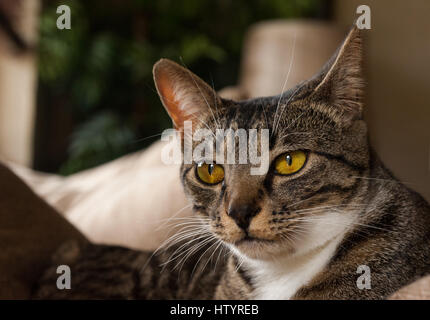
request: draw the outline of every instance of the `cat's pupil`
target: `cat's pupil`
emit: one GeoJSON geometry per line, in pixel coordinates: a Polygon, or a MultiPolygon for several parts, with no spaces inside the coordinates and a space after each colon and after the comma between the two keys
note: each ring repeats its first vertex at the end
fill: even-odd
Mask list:
{"type": "Polygon", "coordinates": [[[290,155],[286,155],[286,158],[285,159],[288,165],[291,166],[292,164],[292,156],[290,155]]]}
{"type": "Polygon", "coordinates": [[[209,175],[212,175],[212,173],[214,169],[214,165],[213,164],[209,164],[208,167],[208,171],[209,175]]]}

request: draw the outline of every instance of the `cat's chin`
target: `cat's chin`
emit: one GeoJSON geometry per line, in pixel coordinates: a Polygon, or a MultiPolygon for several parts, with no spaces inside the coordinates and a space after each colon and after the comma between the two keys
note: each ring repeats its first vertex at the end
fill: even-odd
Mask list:
{"type": "Polygon", "coordinates": [[[278,255],[293,254],[296,250],[292,247],[280,242],[271,240],[264,240],[252,238],[252,239],[245,238],[233,244],[236,250],[240,252],[240,254],[245,256],[251,259],[270,260],[280,256],[278,255]]]}

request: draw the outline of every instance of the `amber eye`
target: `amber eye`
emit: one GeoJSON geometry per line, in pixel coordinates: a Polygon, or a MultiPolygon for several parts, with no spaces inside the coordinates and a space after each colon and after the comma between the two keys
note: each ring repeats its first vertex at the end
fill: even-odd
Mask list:
{"type": "Polygon", "coordinates": [[[275,173],[282,175],[289,175],[297,172],[304,166],[307,157],[305,152],[301,151],[294,151],[285,153],[277,157],[275,161],[275,173]]]}
{"type": "Polygon", "coordinates": [[[224,170],[222,166],[221,165],[213,164],[212,164],[201,163],[197,164],[196,172],[199,179],[204,183],[213,185],[223,181],[224,177],[224,170]]]}

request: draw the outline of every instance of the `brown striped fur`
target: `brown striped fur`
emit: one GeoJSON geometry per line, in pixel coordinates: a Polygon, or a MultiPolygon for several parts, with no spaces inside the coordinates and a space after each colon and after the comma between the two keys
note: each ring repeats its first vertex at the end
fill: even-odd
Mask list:
{"type": "MultiPolygon", "coordinates": [[[[162,273],[160,265],[169,259],[178,258],[178,245],[150,259],[151,253],[141,253],[121,248],[92,245],[84,249],[71,265],[73,272],[73,290],[60,292],[54,288],[55,268],[48,271],[36,296],[40,298],[167,298],[209,299],[216,298],[241,299],[256,298],[258,282],[246,262],[242,264],[241,258],[269,261],[284,257],[300,257],[307,253],[301,251],[315,220],[327,219],[334,213],[354,219],[352,225],[344,225],[342,239],[326,265],[292,295],[292,299],[383,299],[401,287],[430,272],[430,208],[423,198],[394,178],[380,161],[369,145],[366,125],[363,119],[362,37],[359,30],[353,29],[340,49],[317,76],[278,96],[242,101],[220,99],[211,88],[191,72],[168,60],[162,60],[154,66],[154,78],[163,103],[174,121],[175,127],[181,131],[183,121],[190,120],[195,128],[268,128],[272,133],[270,144],[270,159],[291,150],[305,150],[308,158],[304,168],[292,176],[279,176],[273,173],[273,165],[265,176],[249,176],[250,165],[224,165],[225,178],[222,183],[212,186],[202,184],[195,176],[195,163],[181,165],[181,176],[185,192],[193,203],[196,218],[212,236],[213,240],[201,246],[183,262],[182,268],[175,268],[170,263],[162,273]],[[358,265],[367,265],[371,268],[372,290],[359,290],[356,284],[358,265]],[[229,212],[232,205],[245,208],[249,224],[246,230],[239,226],[229,212]],[[234,253],[226,258],[228,250],[234,253]],[[226,250],[219,254],[217,250],[226,250]]],[[[316,239],[308,252],[317,251],[326,244],[323,239],[316,239]]]]}

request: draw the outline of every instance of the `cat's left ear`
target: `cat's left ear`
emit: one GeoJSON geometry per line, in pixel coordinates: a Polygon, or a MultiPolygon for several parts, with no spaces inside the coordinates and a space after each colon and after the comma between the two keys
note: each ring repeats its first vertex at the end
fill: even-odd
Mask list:
{"type": "Polygon", "coordinates": [[[168,59],[161,59],[154,65],[153,72],[155,84],[159,95],[164,106],[172,120],[176,130],[183,131],[185,121],[191,121],[193,125],[193,130],[197,125],[201,125],[202,119],[207,113],[213,113],[215,109],[221,105],[221,100],[214,90],[205,82],[189,70],[168,59]]]}
{"type": "Polygon", "coordinates": [[[364,86],[365,84],[363,74],[363,48],[362,31],[355,26],[349,33],[344,42],[327,64],[320,75],[319,81],[316,86],[312,94],[317,100],[328,102],[330,105],[339,110],[350,118],[354,118],[361,117],[364,101],[364,86]]]}

